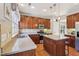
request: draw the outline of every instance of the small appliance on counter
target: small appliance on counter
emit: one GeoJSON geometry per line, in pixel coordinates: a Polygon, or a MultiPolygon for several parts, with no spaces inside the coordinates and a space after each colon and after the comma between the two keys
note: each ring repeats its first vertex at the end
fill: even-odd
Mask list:
{"type": "Polygon", "coordinates": [[[75,35],[76,38],[75,43],[75,48],[78,52],[79,50],[79,22],[76,22],[75,25],[75,30],[76,28],[75,35]]]}

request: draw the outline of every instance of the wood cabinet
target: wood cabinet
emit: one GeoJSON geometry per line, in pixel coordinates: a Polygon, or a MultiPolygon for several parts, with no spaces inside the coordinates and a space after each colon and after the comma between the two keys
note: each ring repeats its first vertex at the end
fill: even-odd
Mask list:
{"type": "Polygon", "coordinates": [[[69,37],[68,42],[69,42],[69,46],[75,48],[75,36],[68,35],[64,35],[68,37],[69,37]]]}
{"type": "Polygon", "coordinates": [[[76,22],[79,21],[79,13],[75,13],[77,14],[73,14],[74,19],[76,22]]]}
{"type": "Polygon", "coordinates": [[[67,28],[75,28],[75,21],[73,17],[73,15],[71,15],[67,17],[67,28]]]}
{"type": "Polygon", "coordinates": [[[77,14],[74,14],[67,16],[67,28],[75,28],[75,22],[79,21],[79,13],[75,13],[77,14]]]}
{"type": "Polygon", "coordinates": [[[21,16],[21,19],[19,23],[19,28],[28,28],[29,24],[28,26],[29,22],[29,18],[26,16],[21,16]]]}
{"type": "Polygon", "coordinates": [[[30,35],[29,35],[31,39],[32,39],[35,44],[39,44],[40,42],[40,36],[37,34],[32,34],[30,35]]]}
{"type": "Polygon", "coordinates": [[[21,24],[19,24],[20,28],[22,28],[33,29],[37,29],[39,24],[43,24],[45,28],[51,29],[50,28],[50,19],[46,19],[37,17],[27,16],[21,16],[21,19],[19,23],[21,24]]]}
{"type": "Polygon", "coordinates": [[[45,37],[44,38],[44,43],[43,41],[44,45],[44,48],[50,55],[55,56],[56,55],[56,51],[54,50],[56,50],[56,46],[53,41],[45,37]]]}
{"type": "Polygon", "coordinates": [[[65,40],[56,40],[50,39],[46,37],[42,38],[44,39],[44,49],[52,56],[65,56],[65,40]]]}
{"type": "Polygon", "coordinates": [[[49,19],[45,19],[44,22],[45,28],[50,28],[50,20],[49,19]]]}

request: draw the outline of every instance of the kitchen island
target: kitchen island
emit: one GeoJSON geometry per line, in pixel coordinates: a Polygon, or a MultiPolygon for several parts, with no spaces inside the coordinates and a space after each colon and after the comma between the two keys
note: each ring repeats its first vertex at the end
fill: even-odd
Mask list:
{"type": "Polygon", "coordinates": [[[66,44],[65,43],[68,38],[69,37],[61,37],[54,35],[44,35],[43,39],[44,41],[43,40],[44,48],[46,51],[47,51],[49,55],[54,56],[65,56],[66,54],[65,46],[66,44]]]}
{"type": "Polygon", "coordinates": [[[7,56],[34,56],[35,54],[36,45],[34,43],[31,38],[27,35],[27,36],[23,38],[19,38],[13,39],[15,41],[11,44],[6,45],[7,47],[5,50],[3,47],[3,51],[2,55],[7,56]]]}

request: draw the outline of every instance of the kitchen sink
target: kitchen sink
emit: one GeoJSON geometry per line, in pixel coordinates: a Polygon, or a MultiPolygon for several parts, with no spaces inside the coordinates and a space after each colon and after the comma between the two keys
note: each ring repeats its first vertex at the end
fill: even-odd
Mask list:
{"type": "Polygon", "coordinates": [[[28,36],[26,36],[18,36],[18,38],[24,38],[28,36]]]}
{"type": "Polygon", "coordinates": [[[27,37],[27,34],[19,34],[17,38],[23,38],[27,37]]]}

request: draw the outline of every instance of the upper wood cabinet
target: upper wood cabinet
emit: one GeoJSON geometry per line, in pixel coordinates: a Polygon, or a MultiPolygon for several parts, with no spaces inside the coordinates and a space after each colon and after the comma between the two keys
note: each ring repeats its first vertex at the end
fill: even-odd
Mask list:
{"type": "Polygon", "coordinates": [[[67,16],[67,28],[75,28],[75,21],[73,17],[73,15],[69,15],[71,16],[67,16]]]}
{"type": "Polygon", "coordinates": [[[39,24],[43,24],[44,26],[44,28],[46,28],[50,29],[50,19],[45,19],[37,17],[27,16],[21,16],[20,24],[20,28],[24,28],[33,29],[37,29],[39,24]]]}
{"type": "Polygon", "coordinates": [[[45,24],[45,28],[50,28],[50,20],[49,19],[45,19],[44,24],[45,24]]]}
{"type": "Polygon", "coordinates": [[[67,16],[67,28],[75,28],[75,22],[79,21],[79,13],[75,13],[77,14],[74,14],[67,16]]]}
{"type": "Polygon", "coordinates": [[[78,20],[79,22],[79,13],[75,14],[73,16],[77,23],[78,20]]]}
{"type": "Polygon", "coordinates": [[[37,28],[38,24],[38,18],[32,17],[32,29],[33,29],[37,28]]]}

